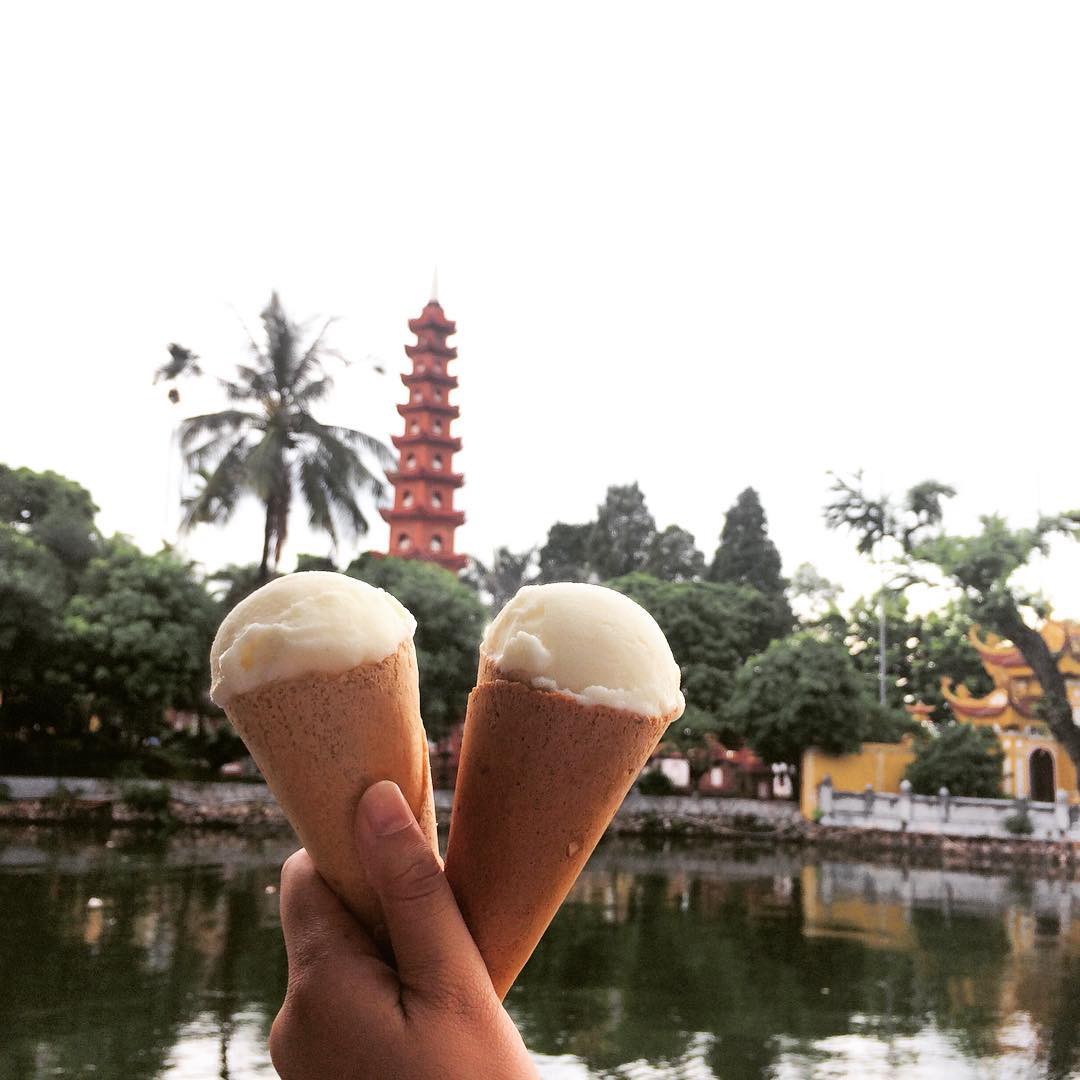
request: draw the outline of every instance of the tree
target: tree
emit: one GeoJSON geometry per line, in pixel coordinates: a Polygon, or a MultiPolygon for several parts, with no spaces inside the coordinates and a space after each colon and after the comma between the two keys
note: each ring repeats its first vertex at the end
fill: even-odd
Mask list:
{"type": "Polygon", "coordinates": [[[846,754],[858,749],[868,728],[869,701],[859,675],[845,649],[835,641],[823,640],[805,631],[771,643],[765,651],[749,659],[737,674],[730,709],[735,725],[752,749],[767,762],[800,765],[804,751],[813,746],[829,754],[846,754]]]}
{"type": "MultiPolygon", "coordinates": [[[[233,407],[183,420],[179,436],[189,474],[200,479],[199,489],[184,501],[183,527],[189,529],[200,523],[227,523],[244,495],[255,496],[264,508],[264,530],[259,575],[263,583],[277,567],[287,537],[290,512],[297,494],[306,504],[310,526],[328,534],[335,547],[343,529],[362,536],[369,526],[361,505],[361,497],[381,498],[385,486],[367,461],[386,468],[393,456],[384,444],[372,436],[350,428],[323,424],[314,417],[311,408],[325,397],[333,385],[322,358],[331,354],[324,341],[329,322],[306,343],[303,328],[289,320],[275,292],[261,316],[266,343],[251,342],[251,361],[238,365],[236,379],[220,381],[233,407]]],[[[171,361],[157,373],[167,379],[193,370],[190,362],[177,366],[177,350],[191,357],[189,350],[170,345],[171,361]]]]}
{"type": "Polygon", "coordinates": [[[835,609],[842,590],[840,586],[825,577],[810,563],[804,562],[797,567],[792,577],[790,590],[793,597],[803,602],[806,619],[812,623],[819,621],[835,609]]]}
{"type": "MultiPolygon", "coordinates": [[[[969,622],[955,603],[949,603],[941,611],[922,616],[912,614],[905,593],[887,590],[885,594],[886,632],[886,701],[891,708],[900,709],[904,704],[920,701],[934,706],[933,719],[941,724],[951,718],[940,684],[943,676],[965,683],[978,694],[992,690],[992,682],[986,674],[976,650],[967,637],[969,622]]],[[[827,620],[830,630],[847,646],[856,666],[863,675],[868,693],[876,694],[879,680],[880,610],[882,593],[855,601],[847,620],[836,616],[827,620]]]]}
{"type": "Polygon", "coordinates": [[[545,543],[539,553],[539,569],[538,580],[543,583],[566,581],[575,582],[587,582],[593,579],[588,560],[588,546],[593,527],[593,523],[571,524],[557,522],[551,526],[545,543]]]}
{"type": "Polygon", "coordinates": [[[26,468],[13,469],[0,464],[0,522],[40,543],[50,551],[71,571],[79,571],[96,551],[100,538],[93,520],[97,510],[88,491],[80,485],[52,471],[39,473],[26,468]]]}
{"type": "Polygon", "coordinates": [[[620,576],[644,569],[656,530],[655,520],[647,508],[644,496],[637,483],[629,485],[609,487],[604,502],[598,507],[597,518],[592,528],[587,545],[587,555],[590,568],[601,580],[620,576]]]}
{"type": "Polygon", "coordinates": [[[952,723],[942,727],[937,735],[925,735],[917,742],[915,759],[908,767],[905,774],[916,794],[936,795],[943,786],[953,795],[962,797],[1001,798],[1003,753],[993,730],[962,723],[952,723]]]}
{"type": "Polygon", "coordinates": [[[739,496],[727,513],[717,549],[708,573],[709,580],[753,587],[770,601],[772,609],[770,624],[771,637],[776,638],[789,633],[794,623],[794,616],[786,596],[787,583],[782,575],[780,555],[767,533],[766,517],[756,490],[748,487],[739,496]]]}
{"type": "Polygon", "coordinates": [[[429,736],[438,738],[464,717],[468,694],[475,684],[479,644],[486,616],[485,610],[474,592],[450,572],[432,563],[366,554],[353,561],[346,573],[391,592],[417,619],[415,641],[420,677],[421,708],[429,736]]]}
{"type": "Polygon", "coordinates": [[[769,611],[768,603],[757,590],[740,586],[702,582],[669,583],[638,573],[611,580],[608,585],[633,599],[653,615],[666,637],[682,673],[683,690],[691,717],[678,725],[673,733],[698,742],[707,732],[718,734],[727,744],[738,739],[731,723],[729,703],[736,673],[746,659],[767,645],[761,626],[769,611]]]}
{"type": "Polygon", "coordinates": [[[704,556],[696,547],[694,535],[676,525],[670,525],[663,531],[654,535],[646,556],[644,572],[662,580],[680,582],[700,579],[704,572],[704,556]]]}
{"type": "Polygon", "coordinates": [[[834,478],[832,501],[825,508],[826,523],[833,528],[847,528],[856,534],[858,550],[863,553],[891,552],[901,587],[916,582],[953,585],[959,592],[962,609],[969,620],[1001,635],[1016,645],[1041,685],[1040,716],[1080,769],[1080,728],[1073,721],[1065,681],[1045,640],[1024,618],[1024,608],[1045,617],[1047,607],[1038,597],[1020,590],[1010,579],[1036,554],[1047,554],[1053,536],[1080,537],[1080,510],[1039,518],[1033,527],[1014,529],[998,514],[980,517],[981,532],[968,536],[948,534],[943,528],[944,502],[956,493],[950,486],[929,479],[911,488],[900,500],[867,495],[859,473],[851,479],[834,478]]]}
{"type": "Polygon", "coordinates": [[[490,566],[485,566],[480,560],[473,558],[463,580],[488,597],[490,610],[495,614],[524,586],[536,580],[534,568],[536,549],[532,548],[518,554],[503,545],[495,550],[490,566]]]}
{"type": "Polygon", "coordinates": [[[166,708],[196,711],[205,708],[209,679],[207,659],[221,611],[195,576],[192,567],[166,551],[148,557],[122,536],[112,538],[101,555],[91,561],[65,609],[64,628],[73,661],[73,673],[88,711],[98,715],[105,726],[132,748],[161,731],[166,708]]]}

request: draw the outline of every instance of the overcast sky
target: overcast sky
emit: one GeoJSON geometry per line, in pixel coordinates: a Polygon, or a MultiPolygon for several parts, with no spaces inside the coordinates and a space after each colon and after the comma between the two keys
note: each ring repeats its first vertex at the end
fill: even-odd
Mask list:
{"type": "MultiPolygon", "coordinates": [[[[930,475],[960,488],[950,523],[966,529],[981,512],[1002,511],[1016,524],[1080,504],[1077,444],[1080,265],[1080,7],[1063,3],[800,3],[604,4],[18,4],[0,15],[2,352],[0,462],[64,472],[93,491],[104,530],[127,532],[148,549],[176,536],[178,467],[170,432],[181,415],[150,382],[170,340],[191,346],[219,374],[244,355],[244,334],[275,287],[293,316],[339,315],[331,340],[356,364],[341,376],[325,417],[386,437],[399,430],[407,320],[423,307],[437,263],[446,314],[458,321],[464,526],[457,547],[485,558],[496,544],[540,544],[552,520],[587,520],[609,484],[640,481],[660,525],[683,524],[710,555],[727,508],[745,485],[759,489],[788,574],[806,560],[856,593],[873,586],[874,572],[820,519],[830,471],[864,468],[872,487],[895,491],[930,475]],[[389,367],[381,379],[364,358],[389,367]]],[[[185,549],[207,566],[258,559],[262,527],[253,508],[222,530],[198,529],[185,549]]],[[[1063,542],[1031,574],[1064,614],[1080,618],[1080,552],[1063,542]]],[[[326,551],[294,514],[287,564],[302,550],[326,551]]],[[[386,548],[386,527],[380,519],[353,549],[386,548]]],[[[185,390],[181,410],[216,406],[211,393],[185,390]]]]}

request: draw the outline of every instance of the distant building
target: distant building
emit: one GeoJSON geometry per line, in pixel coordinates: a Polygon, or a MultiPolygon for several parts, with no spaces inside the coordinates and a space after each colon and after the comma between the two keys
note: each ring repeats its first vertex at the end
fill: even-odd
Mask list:
{"type": "MultiPolygon", "coordinates": [[[[1002,796],[1053,803],[1057,789],[1064,790],[1072,803],[1080,802],[1076,770],[1070,758],[1036,711],[1043,689],[1017,647],[992,634],[982,639],[974,626],[968,635],[995,687],[984,697],[974,697],[964,685],[956,686],[950,678],[942,678],[942,690],[956,721],[991,728],[997,736],[1003,756],[1002,796]]],[[[802,765],[802,810],[809,817],[817,806],[817,786],[828,775],[835,790],[861,791],[870,786],[877,792],[896,793],[915,752],[910,738],[899,744],[865,743],[859,753],[834,758],[812,748],[804,753],[802,765]]],[[[1075,722],[1080,724],[1080,623],[1048,620],[1039,629],[1064,679],[1075,722]]],[[[924,720],[929,710],[918,704],[907,711],[924,720]]]]}
{"type": "Polygon", "coordinates": [[[710,745],[708,766],[698,782],[698,790],[701,794],[717,796],[764,799],[770,799],[780,794],[775,790],[773,769],[747,747],[736,750],[729,749],[719,742],[710,745]]]}
{"type": "MultiPolygon", "coordinates": [[[[942,691],[957,721],[994,728],[1004,755],[1004,794],[1045,802],[1052,802],[1057,788],[1064,788],[1074,800],[1078,797],[1076,772],[1071,759],[1037,714],[1037,704],[1042,695],[1042,688],[1017,647],[991,634],[982,640],[975,627],[968,633],[995,688],[982,698],[973,697],[963,684],[955,688],[951,679],[942,679],[942,691]]],[[[1080,623],[1046,620],[1040,631],[1064,678],[1075,723],[1080,724],[1080,623]]]]}
{"type": "Polygon", "coordinates": [[[459,417],[459,407],[449,402],[450,393],[458,386],[457,377],[448,373],[449,363],[457,357],[456,347],[447,345],[446,339],[455,333],[456,324],[446,317],[433,289],[432,297],[418,318],[409,321],[409,329],[417,336],[416,344],[404,346],[413,370],[400,376],[409,393],[408,401],[397,408],[404,420],[404,433],[391,439],[400,456],[397,470],[386,473],[394,491],[393,506],[379,511],[390,526],[388,554],[402,558],[414,558],[434,562],[453,572],[465,568],[467,557],[455,551],[454,532],[465,521],[465,515],[453,507],[454,492],[464,484],[463,476],[452,469],[452,456],[461,449],[461,439],[450,435],[451,423],[459,417]]]}

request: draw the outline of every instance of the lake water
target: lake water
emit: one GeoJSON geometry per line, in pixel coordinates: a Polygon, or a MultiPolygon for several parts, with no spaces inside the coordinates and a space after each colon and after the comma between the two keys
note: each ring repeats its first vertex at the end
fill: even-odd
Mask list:
{"type": "MultiPolygon", "coordinates": [[[[940,1077],[1062,1078],[1080,1068],[1080,886],[1017,875],[992,876],[876,866],[855,861],[810,861],[789,853],[744,854],[722,845],[663,850],[612,841],[597,852],[507,1002],[547,1080],[667,1078],[940,1077]]],[[[182,832],[166,840],[96,841],[61,832],[0,831],[0,1076],[5,1080],[88,1077],[98,1080],[249,1080],[274,1076],[264,1044],[287,977],[274,890],[280,863],[293,846],[286,840],[252,840],[224,835],[198,842],[182,832]]]]}

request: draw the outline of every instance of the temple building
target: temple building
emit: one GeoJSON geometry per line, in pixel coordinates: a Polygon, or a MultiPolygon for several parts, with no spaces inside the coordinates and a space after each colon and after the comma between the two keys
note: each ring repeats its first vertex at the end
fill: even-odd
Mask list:
{"type": "MultiPolygon", "coordinates": [[[[1017,647],[993,635],[981,639],[976,628],[971,629],[969,637],[994,685],[990,694],[976,698],[962,685],[955,688],[952,679],[942,679],[942,692],[957,721],[992,727],[997,733],[1005,757],[1003,790],[1007,796],[1027,797],[1037,801],[1052,801],[1057,788],[1063,788],[1075,798],[1077,793],[1076,773],[1068,754],[1053,737],[1044,721],[1038,718],[1036,706],[1042,694],[1041,686],[1017,647]]],[[[1064,677],[1075,722],[1080,723],[1080,624],[1047,620],[1040,631],[1064,677]]]]}
{"type": "MultiPolygon", "coordinates": [[[[1054,802],[1057,790],[1064,790],[1072,804],[1080,802],[1076,770],[1065,748],[1054,738],[1045,722],[1039,718],[1036,706],[1043,691],[1033,672],[1016,646],[992,634],[982,638],[975,627],[968,633],[994,686],[986,696],[974,697],[966,687],[944,677],[941,689],[956,721],[989,727],[996,733],[1003,755],[1002,795],[1006,798],[1025,798],[1042,803],[1054,802]]],[[[898,743],[864,743],[859,753],[833,757],[813,748],[805,752],[802,761],[802,808],[805,816],[812,817],[817,805],[817,785],[828,775],[836,790],[861,791],[868,786],[881,793],[898,793],[905,772],[915,755],[910,738],[898,743]]],[[[1040,631],[1064,677],[1075,723],[1080,724],[1080,623],[1046,620],[1040,631]]],[[[925,719],[930,709],[918,704],[908,710],[915,718],[925,719]]]]}
{"type": "Polygon", "coordinates": [[[404,347],[413,369],[400,377],[410,394],[407,402],[396,407],[404,420],[404,433],[391,439],[399,454],[398,469],[386,474],[394,490],[393,506],[379,510],[390,527],[388,555],[432,561],[453,572],[465,568],[467,557],[455,551],[454,532],[465,520],[464,513],[454,508],[454,491],[463,485],[463,476],[452,469],[452,456],[461,449],[461,439],[451,436],[451,423],[459,417],[459,407],[449,402],[450,393],[458,386],[457,377],[448,373],[448,364],[456,358],[457,350],[445,340],[456,332],[456,323],[446,318],[433,286],[432,297],[418,317],[409,321],[409,328],[418,341],[404,347]]]}

